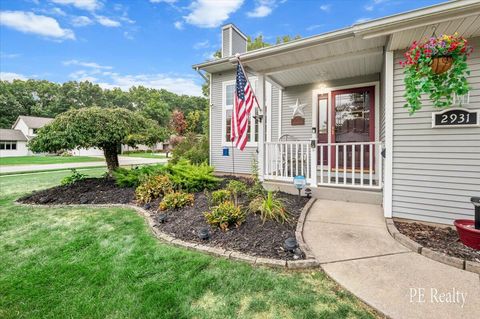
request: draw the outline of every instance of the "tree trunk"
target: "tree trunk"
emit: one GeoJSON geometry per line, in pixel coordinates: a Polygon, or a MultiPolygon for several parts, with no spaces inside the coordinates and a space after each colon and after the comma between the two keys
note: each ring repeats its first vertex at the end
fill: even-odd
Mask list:
{"type": "Polygon", "coordinates": [[[115,144],[109,144],[111,145],[106,145],[103,149],[105,158],[107,165],[109,175],[112,176],[112,172],[119,167],[119,163],[117,151],[117,145],[115,144]]]}

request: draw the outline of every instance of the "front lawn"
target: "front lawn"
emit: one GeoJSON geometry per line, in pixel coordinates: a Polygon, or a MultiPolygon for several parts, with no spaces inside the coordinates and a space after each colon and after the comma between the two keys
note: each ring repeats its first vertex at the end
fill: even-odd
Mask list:
{"type": "Polygon", "coordinates": [[[66,157],[60,156],[21,156],[17,157],[4,157],[0,158],[0,166],[15,165],[27,165],[31,164],[35,165],[40,164],[56,164],[69,163],[92,162],[99,162],[105,160],[101,157],[75,156],[66,157]]]}
{"type": "MultiPolygon", "coordinates": [[[[163,244],[153,237],[143,219],[131,209],[117,208],[35,208],[14,204],[15,198],[32,191],[56,185],[71,172],[51,172],[0,177],[0,318],[11,318],[226,318],[373,318],[374,314],[347,292],[337,286],[320,271],[294,272],[256,268],[246,264],[225,260],[163,244]]],[[[103,169],[88,169],[81,172],[98,177],[103,173],[103,169]]]]}
{"type": "Polygon", "coordinates": [[[160,153],[144,152],[140,152],[138,153],[125,153],[120,155],[123,156],[139,158],[152,158],[159,159],[166,158],[166,154],[164,153],[160,153]]]}

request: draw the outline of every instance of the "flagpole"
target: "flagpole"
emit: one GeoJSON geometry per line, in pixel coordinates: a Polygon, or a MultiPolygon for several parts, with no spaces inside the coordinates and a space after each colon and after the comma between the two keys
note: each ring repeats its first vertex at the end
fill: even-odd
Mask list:
{"type": "MultiPolygon", "coordinates": [[[[247,74],[240,59],[240,55],[237,53],[235,56],[237,59],[240,66],[242,70],[245,75],[245,77],[248,83],[253,90],[253,87],[250,82],[247,74]]],[[[253,96],[262,114],[263,114],[263,109],[260,105],[255,94],[253,94],[253,96]]]]}

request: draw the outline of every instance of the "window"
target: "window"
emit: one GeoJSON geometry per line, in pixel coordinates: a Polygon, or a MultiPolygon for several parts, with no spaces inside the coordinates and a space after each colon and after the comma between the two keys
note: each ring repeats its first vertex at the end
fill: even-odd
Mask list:
{"type": "MultiPolygon", "coordinates": [[[[222,142],[223,146],[231,146],[231,141],[232,117],[234,102],[235,81],[228,81],[223,83],[223,89],[222,96],[223,100],[222,113],[222,142]]],[[[255,113],[253,109],[250,115],[249,122],[247,133],[247,146],[255,146],[258,139],[258,125],[253,117],[255,113]]],[[[250,80],[252,85],[255,91],[255,83],[251,78],[250,80]]]]}
{"type": "Polygon", "coordinates": [[[0,141],[0,150],[15,150],[17,149],[17,145],[16,141],[0,141]]]}

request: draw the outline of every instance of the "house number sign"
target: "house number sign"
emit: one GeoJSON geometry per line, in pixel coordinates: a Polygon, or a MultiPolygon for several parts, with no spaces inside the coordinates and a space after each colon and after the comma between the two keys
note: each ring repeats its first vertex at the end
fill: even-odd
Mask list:
{"type": "Polygon", "coordinates": [[[448,128],[457,127],[469,127],[480,126],[480,111],[476,110],[469,110],[462,108],[453,108],[440,112],[436,112],[432,113],[432,127],[435,128],[450,127],[448,128]]]}

